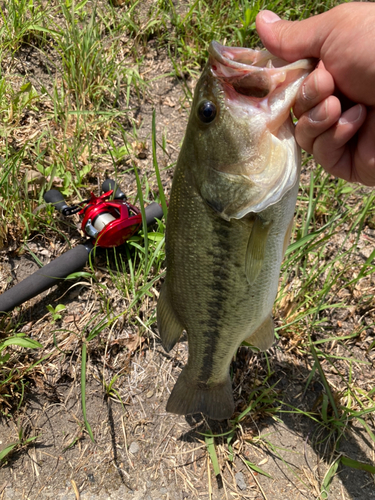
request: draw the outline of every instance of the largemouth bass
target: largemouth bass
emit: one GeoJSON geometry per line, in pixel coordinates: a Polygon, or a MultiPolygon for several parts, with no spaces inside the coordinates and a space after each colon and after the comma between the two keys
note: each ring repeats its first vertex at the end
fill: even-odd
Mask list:
{"type": "Polygon", "coordinates": [[[229,367],[238,346],[245,341],[262,350],[268,349],[274,341],[274,329],[271,314],[277,292],[280,267],[290,237],[297,195],[301,160],[300,150],[295,141],[290,111],[301,83],[314,67],[313,60],[302,60],[289,64],[265,51],[258,51],[245,48],[229,48],[214,42],[209,47],[209,60],[196,87],[188,126],[173,178],[166,232],[166,253],[167,273],[157,305],[158,328],[165,350],[170,351],[185,329],[187,333],[189,358],[173,389],[167,404],[167,411],[179,414],[202,412],[211,418],[219,420],[231,417],[234,407],[229,367]]]}

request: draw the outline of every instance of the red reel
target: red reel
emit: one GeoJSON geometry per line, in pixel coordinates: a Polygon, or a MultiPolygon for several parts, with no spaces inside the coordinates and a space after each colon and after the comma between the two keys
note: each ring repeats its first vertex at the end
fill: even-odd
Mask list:
{"type": "Polygon", "coordinates": [[[142,216],[139,209],[123,200],[109,200],[114,190],[111,190],[98,197],[91,193],[91,197],[88,203],[78,214],[83,216],[82,224],[81,226],[83,231],[94,239],[97,246],[108,248],[119,246],[139,230],[142,224],[142,216]]]}

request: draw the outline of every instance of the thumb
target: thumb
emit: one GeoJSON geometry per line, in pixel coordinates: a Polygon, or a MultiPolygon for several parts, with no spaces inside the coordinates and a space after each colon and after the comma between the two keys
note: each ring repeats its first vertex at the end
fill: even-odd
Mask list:
{"type": "Polygon", "coordinates": [[[320,58],[321,49],[332,28],[331,23],[329,19],[323,19],[327,13],[322,14],[300,21],[287,21],[281,20],[277,14],[267,10],[259,12],[256,18],[256,29],[264,45],[272,54],[289,62],[293,62],[300,59],[311,57],[320,58]]]}

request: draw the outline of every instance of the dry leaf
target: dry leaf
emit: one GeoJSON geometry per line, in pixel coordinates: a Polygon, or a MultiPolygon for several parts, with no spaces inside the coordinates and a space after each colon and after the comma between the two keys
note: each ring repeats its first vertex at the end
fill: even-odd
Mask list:
{"type": "Polygon", "coordinates": [[[258,467],[259,466],[263,465],[268,462],[268,457],[267,457],[263,459],[258,463],[258,467]]]}
{"type": "Polygon", "coordinates": [[[142,344],[145,340],[145,338],[144,337],[140,337],[137,335],[133,335],[133,336],[127,339],[125,339],[125,345],[130,352],[131,353],[135,352],[142,344]]]}
{"type": "Polygon", "coordinates": [[[27,169],[26,172],[26,176],[27,182],[28,184],[37,185],[44,185],[45,181],[45,179],[43,175],[38,171],[27,169]]]}
{"type": "Polygon", "coordinates": [[[87,158],[88,160],[89,153],[89,149],[87,144],[79,157],[79,160],[85,165],[89,164],[88,163],[87,158]]]}
{"type": "MultiPolygon", "coordinates": [[[[53,187],[60,188],[62,188],[64,184],[64,182],[62,178],[55,176],[54,176],[52,180],[52,183],[53,187]]],[[[51,176],[47,176],[47,182],[50,182],[51,178],[51,176]]]]}
{"type": "Polygon", "coordinates": [[[135,156],[140,159],[146,159],[148,154],[148,147],[147,142],[133,141],[132,146],[135,156]]]}
{"type": "Polygon", "coordinates": [[[168,106],[171,107],[175,107],[176,103],[173,101],[168,97],[164,100],[163,104],[168,106]]]}

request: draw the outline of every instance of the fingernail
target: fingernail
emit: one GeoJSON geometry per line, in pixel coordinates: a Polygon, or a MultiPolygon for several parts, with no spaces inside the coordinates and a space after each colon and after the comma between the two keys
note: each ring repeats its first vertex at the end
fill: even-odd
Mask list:
{"type": "Polygon", "coordinates": [[[327,107],[327,103],[325,100],[324,102],[316,106],[311,110],[309,114],[309,118],[313,121],[318,122],[324,121],[327,117],[328,116],[327,107]]]}
{"type": "Polygon", "coordinates": [[[268,10],[263,10],[265,11],[261,11],[259,14],[264,22],[267,23],[273,23],[281,20],[281,19],[278,15],[273,12],[268,10]]]}
{"type": "Polygon", "coordinates": [[[339,124],[344,124],[357,122],[361,116],[362,112],[362,106],[358,105],[357,105],[355,106],[354,106],[348,110],[341,116],[339,120],[339,124]]]}
{"type": "Polygon", "coordinates": [[[316,79],[316,75],[314,71],[304,82],[302,88],[302,94],[306,101],[307,100],[311,100],[315,99],[318,93],[317,83],[316,79]]]}

